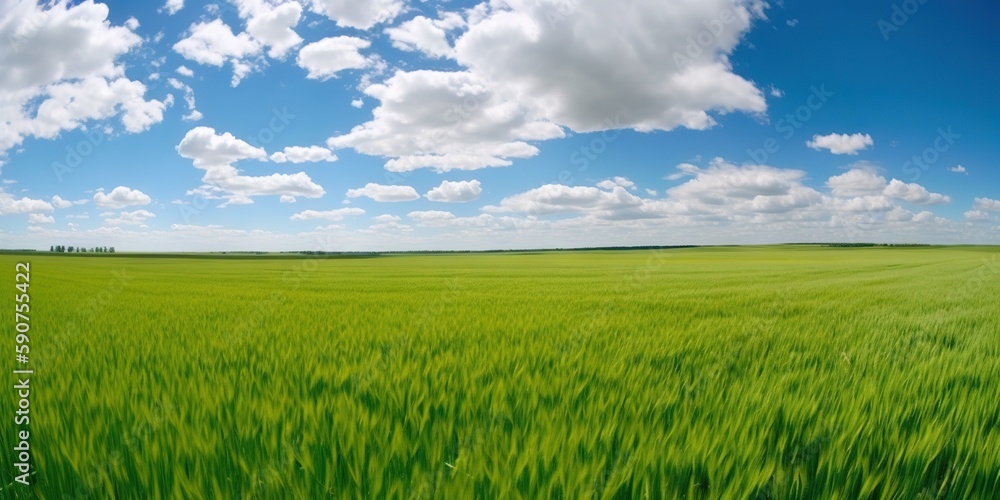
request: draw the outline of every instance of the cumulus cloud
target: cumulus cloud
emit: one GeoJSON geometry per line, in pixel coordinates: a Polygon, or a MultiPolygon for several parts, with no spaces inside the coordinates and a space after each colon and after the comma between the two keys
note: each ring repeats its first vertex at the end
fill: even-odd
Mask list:
{"type": "Polygon", "coordinates": [[[374,111],[375,119],[352,129],[350,133],[329,139],[326,144],[333,149],[350,147],[364,154],[393,158],[384,165],[389,171],[402,172],[430,167],[440,172],[506,166],[511,164],[510,158],[525,158],[537,155],[538,149],[525,141],[550,139],[565,136],[561,128],[545,121],[530,119],[524,109],[514,102],[504,100],[485,82],[468,72],[446,72],[422,70],[410,72],[400,71],[383,83],[370,86],[364,92],[382,102],[374,111]]]}
{"type": "Polygon", "coordinates": [[[190,69],[185,66],[182,65],[177,68],[176,71],[179,74],[186,77],[192,77],[194,76],[194,72],[190,69]]]}
{"type": "Polygon", "coordinates": [[[102,190],[95,193],[93,200],[98,207],[118,209],[130,206],[147,205],[151,202],[151,198],[147,195],[140,191],[123,186],[118,186],[109,193],[106,193],[102,190]]]}
{"type": "Polygon", "coordinates": [[[988,198],[982,197],[978,197],[974,199],[974,204],[973,206],[975,210],[980,210],[986,212],[1000,212],[1000,200],[996,200],[988,198]]]}
{"type": "Polygon", "coordinates": [[[509,94],[530,101],[534,109],[550,120],[579,132],[604,130],[608,119],[616,118],[622,127],[643,131],[670,130],[680,126],[702,130],[715,124],[710,110],[763,112],[766,105],[761,91],[751,82],[733,73],[727,55],[734,50],[755,19],[764,17],[762,1],[714,0],[687,3],[664,10],[661,0],[641,0],[630,3],[628,10],[609,2],[576,2],[570,14],[563,15],[566,3],[560,0],[498,2],[482,20],[470,23],[470,27],[455,43],[456,59],[509,94]],[[706,23],[717,23],[719,30],[706,44],[690,49],[690,42],[706,29],[706,23]]]}
{"type": "Polygon", "coordinates": [[[450,212],[444,211],[414,211],[407,214],[409,218],[419,222],[424,222],[447,221],[455,219],[457,217],[450,212]]]}
{"type": "Polygon", "coordinates": [[[578,213],[585,213],[601,218],[644,218],[652,215],[642,213],[647,206],[644,200],[631,194],[625,189],[619,186],[614,187],[610,192],[594,187],[548,184],[502,200],[499,206],[486,206],[483,210],[494,213],[517,212],[532,215],[544,215],[578,213]]]}
{"type": "Polygon", "coordinates": [[[906,183],[896,179],[889,181],[871,168],[854,168],[843,174],[832,177],[826,182],[836,196],[885,196],[891,198],[900,199],[917,205],[933,205],[947,203],[951,201],[950,197],[941,194],[929,192],[925,187],[914,183],[906,183]]]}
{"type": "Polygon", "coordinates": [[[956,173],[966,173],[967,175],[967,170],[964,166],[960,165],[957,165],[949,168],[949,171],[956,173]]]}
{"type": "Polygon", "coordinates": [[[802,225],[815,224],[857,224],[857,217],[876,217],[885,222],[905,220],[925,221],[934,219],[933,214],[915,216],[898,205],[895,199],[928,206],[948,201],[947,197],[929,192],[921,186],[898,181],[888,182],[872,170],[856,169],[827,180],[833,194],[824,194],[805,184],[806,174],[803,170],[777,168],[765,165],[735,165],[717,157],[704,168],[687,163],[678,165],[679,177],[687,180],[667,190],[664,198],[656,198],[657,191],[646,190],[647,198],[630,192],[635,186],[626,178],[616,178],[600,182],[597,187],[550,184],[505,198],[497,205],[482,208],[489,213],[519,213],[534,217],[558,214],[575,214],[590,222],[657,220],[682,225],[719,224],[725,221],[741,223],[802,225]]]}
{"type": "Polygon", "coordinates": [[[364,1],[350,0],[311,0],[310,7],[313,12],[326,16],[341,26],[367,30],[378,24],[392,21],[405,10],[405,3],[401,0],[368,0],[364,1]]]}
{"type": "Polygon", "coordinates": [[[186,59],[205,65],[220,67],[229,62],[233,68],[233,75],[231,81],[233,87],[237,86],[243,78],[257,67],[254,60],[260,53],[262,49],[261,44],[247,33],[234,34],[231,28],[218,18],[211,21],[192,24],[189,28],[186,37],[174,44],[173,50],[186,59]]]}
{"type": "Polygon", "coordinates": [[[278,163],[283,163],[287,162],[296,163],[319,162],[323,161],[328,162],[332,162],[337,160],[337,156],[332,153],[329,149],[317,146],[311,146],[309,147],[287,147],[281,152],[273,153],[270,157],[271,161],[278,163]]]}
{"type": "Polygon", "coordinates": [[[333,221],[342,221],[346,216],[361,215],[366,214],[365,210],[358,208],[343,208],[329,211],[322,211],[308,210],[292,215],[289,220],[304,221],[319,219],[333,221]]]}
{"type": "Polygon", "coordinates": [[[311,79],[326,80],[336,76],[339,72],[350,69],[361,69],[369,66],[369,60],[359,51],[370,47],[371,43],[363,39],[347,36],[328,37],[309,44],[300,50],[296,61],[299,67],[307,70],[307,78],[311,79]]]}
{"type": "Polygon", "coordinates": [[[635,183],[624,177],[616,176],[616,177],[602,181],[597,184],[597,187],[607,190],[611,190],[618,186],[633,190],[637,190],[635,183]]]}
{"type": "Polygon", "coordinates": [[[840,175],[832,177],[826,183],[831,189],[835,195],[842,196],[860,196],[882,194],[887,186],[887,182],[884,177],[876,173],[873,169],[861,168],[854,168],[840,175]]]}
{"type": "Polygon", "coordinates": [[[146,87],[141,82],[129,80],[119,59],[143,42],[128,25],[113,26],[108,19],[109,10],[105,4],[89,2],[73,5],[63,2],[41,5],[35,0],[13,2],[0,12],[0,67],[5,68],[0,74],[0,131],[0,162],[10,149],[19,145],[28,137],[50,139],[67,130],[76,130],[92,120],[100,120],[119,116],[126,131],[132,133],[141,132],[162,120],[165,102],[145,99],[146,87]]]}
{"type": "Polygon", "coordinates": [[[73,203],[69,201],[64,199],[57,195],[56,195],[51,198],[51,203],[55,208],[60,209],[64,209],[73,206],[73,203]]]}
{"type": "Polygon", "coordinates": [[[425,197],[431,201],[451,203],[468,202],[476,200],[482,192],[481,183],[476,179],[471,181],[460,181],[456,182],[444,181],[438,186],[425,193],[425,197]]]}
{"type": "Polygon", "coordinates": [[[140,225],[149,219],[156,217],[153,213],[146,210],[138,210],[131,212],[124,211],[119,213],[118,216],[111,218],[106,218],[104,223],[111,225],[140,225]]]}
{"type": "Polygon", "coordinates": [[[870,135],[857,133],[852,135],[835,133],[824,136],[820,135],[816,135],[809,141],[806,142],[807,146],[815,150],[820,150],[825,149],[836,155],[857,155],[859,151],[865,150],[874,145],[874,141],[870,135]]]}
{"type": "Polygon", "coordinates": [[[55,222],[55,220],[53,216],[37,213],[31,213],[28,218],[28,224],[51,224],[55,222]]]}
{"type": "Polygon", "coordinates": [[[447,38],[448,31],[464,26],[466,22],[454,12],[441,19],[435,20],[422,16],[418,16],[395,27],[386,29],[385,32],[390,38],[394,47],[406,51],[416,51],[435,58],[453,57],[454,51],[447,38]]]}
{"type": "Polygon", "coordinates": [[[951,201],[950,197],[936,193],[931,193],[923,186],[913,183],[905,183],[896,179],[892,179],[885,190],[885,194],[890,197],[904,200],[911,203],[921,205],[932,205],[950,203],[951,201]]]}
{"type": "Polygon", "coordinates": [[[304,40],[292,29],[297,26],[302,16],[302,6],[297,2],[292,1],[274,5],[262,0],[235,0],[240,16],[246,20],[246,32],[260,43],[269,47],[268,54],[271,58],[282,59],[293,48],[300,44],[304,40]]]}
{"type": "Polygon", "coordinates": [[[347,191],[346,196],[352,198],[367,197],[378,202],[398,202],[418,200],[420,196],[414,188],[410,186],[388,185],[382,185],[374,183],[368,183],[365,187],[356,189],[351,189],[347,191]]]}
{"type": "Polygon", "coordinates": [[[511,1],[486,3],[465,12],[465,19],[444,14],[437,22],[421,16],[386,31],[397,47],[422,51],[430,55],[453,57],[460,67],[458,71],[400,71],[387,81],[365,87],[365,93],[380,101],[371,121],[328,141],[330,148],[352,148],[364,154],[390,158],[385,168],[398,172],[430,167],[438,171],[508,166],[514,159],[534,156],[538,149],[529,142],[564,137],[564,127],[580,132],[626,129],[643,131],[670,130],[679,127],[706,129],[716,124],[713,114],[741,111],[759,114],[767,108],[762,92],[753,83],[735,74],[727,59],[756,19],[763,18],[763,2],[752,0],[714,0],[688,3],[665,10],[659,0],[632,1],[628,10],[607,2],[576,2],[571,15],[564,15],[564,0],[511,1]],[[705,29],[706,23],[718,23],[718,29],[705,46],[687,47],[705,29]],[[442,32],[459,27],[466,28],[451,47],[442,32]]]}
{"type": "Polygon", "coordinates": [[[467,217],[459,217],[450,212],[433,210],[431,211],[419,211],[411,212],[406,216],[414,221],[418,226],[431,228],[450,227],[460,228],[465,231],[472,230],[485,230],[489,231],[498,230],[524,229],[531,227],[533,223],[520,218],[505,216],[497,216],[490,214],[483,214],[467,217]]]}
{"type": "Polygon", "coordinates": [[[184,7],[184,0],[166,0],[166,4],[161,8],[166,11],[170,15],[174,15],[184,7]]]}
{"type": "Polygon", "coordinates": [[[967,220],[974,221],[988,221],[992,219],[991,215],[987,212],[980,210],[974,210],[968,211],[963,214],[967,220]]]}
{"type": "Polygon", "coordinates": [[[266,162],[268,158],[265,150],[252,146],[229,133],[217,134],[214,129],[207,127],[196,127],[188,132],[177,147],[177,151],[181,156],[192,160],[195,167],[205,171],[202,180],[205,184],[191,192],[209,199],[224,199],[228,201],[223,205],[252,203],[255,196],[286,196],[312,198],[319,198],[325,194],[323,188],[312,181],[310,177],[303,172],[292,174],[274,174],[266,176],[244,176],[232,165],[238,161],[252,159],[266,162]]]}

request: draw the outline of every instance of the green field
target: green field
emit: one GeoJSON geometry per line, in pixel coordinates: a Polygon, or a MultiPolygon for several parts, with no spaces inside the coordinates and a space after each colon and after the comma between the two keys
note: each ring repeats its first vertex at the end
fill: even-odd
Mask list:
{"type": "MultiPolygon", "coordinates": [[[[785,246],[657,250],[389,256],[347,259],[229,259],[51,255],[0,255],[8,290],[0,296],[3,317],[13,321],[15,261],[31,261],[31,446],[36,473],[31,489],[1,484],[0,497],[87,498],[844,498],[997,498],[1000,486],[1000,247],[840,248],[785,246]]],[[[14,426],[6,425],[0,439],[4,483],[12,482],[14,426]]],[[[13,323],[3,345],[7,381],[15,382],[13,323]]],[[[10,388],[3,393],[4,420],[11,419],[18,397],[10,388]]]]}

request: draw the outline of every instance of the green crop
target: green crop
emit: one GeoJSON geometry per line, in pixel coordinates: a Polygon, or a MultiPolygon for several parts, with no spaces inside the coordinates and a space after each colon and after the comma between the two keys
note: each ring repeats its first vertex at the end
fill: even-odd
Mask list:
{"type": "MultiPolygon", "coordinates": [[[[141,258],[133,256],[1,255],[0,262],[12,280],[15,261],[31,261],[32,450],[37,472],[32,488],[0,483],[0,496],[53,498],[987,498],[1000,496],[1000,248],[836,248],[788,246],[514,254],[402,255],[352,259],[198,258],[141,258]]],[[[6,426],[0,437],[2,471],[13,471],[14,426],[6,426]]],[[[3,317],[12,322],[13,285],[0,298],[3,317]]],[[[4,390],[4,419],[12,418],[16,393],[4,390]]],[[[3,342],[13,359],[13,333],[3,342]]]]}

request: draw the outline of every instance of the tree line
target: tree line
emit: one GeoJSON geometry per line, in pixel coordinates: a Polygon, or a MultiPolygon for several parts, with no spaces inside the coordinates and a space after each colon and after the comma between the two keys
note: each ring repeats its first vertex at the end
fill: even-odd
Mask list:
{"type": "Polygon", "coordinates": [[[79,246],[72,246],[54,245],[50,247],[50,252],[57,253],[115,253],[115,248],[103,246],[99,247],[92,247],[88,248],[79,246]]]}

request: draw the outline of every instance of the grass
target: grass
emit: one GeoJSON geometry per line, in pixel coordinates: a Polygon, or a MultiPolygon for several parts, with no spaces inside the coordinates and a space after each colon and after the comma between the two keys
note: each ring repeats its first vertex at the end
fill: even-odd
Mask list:
{"type": "MultiPolygon", "coordinates": [[[[4,486],[0,496],[58,498],[472,498],[984,498],[1000,496],[1000,307],[1000,249],[983,247],[841,248],[789,246],[515,254],[401,255],[361,259],[197,259],[26,255],[32,266],[32,449],[38,474],[31,489],[4,486]]],[[[0,433],[0,448],[13,449],[14,429],[0,433]]],[[[0,265],[12,277],[16,256],[2,255],[0,265]]],[[[13,292],[0,295],[0,310],[13,310],[13,292]]],[[[11,451],[0,455],[1,470],[12,471],[11,451]]],[[[7,413],[17,402],[10,389],[2,396],[7,413]]]]}

